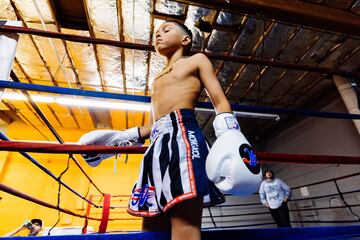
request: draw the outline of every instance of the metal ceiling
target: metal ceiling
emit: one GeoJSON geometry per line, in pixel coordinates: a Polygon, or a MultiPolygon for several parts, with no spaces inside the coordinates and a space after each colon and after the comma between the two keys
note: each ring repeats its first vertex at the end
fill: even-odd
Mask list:
{"type": "MultiPolygon", "coordinates": [[[[263,65],[256,65],[236,60],[257,59],[288,64],[360,71],[360,0],[335,0],[291,1],[277,0],[271,1],[241,0],[225,1],[215,0],[211,1],[123,0],[85,0],[81,1],[55,0],[0,0],[0,19],[23,21],[25,27],[43,30],[87,36],[143,45],[151,47],[155,29],[166,19],[173,19],[185,23],[193,32],[194,37],[192,51],[202,51],[210,55],[217,75],[228,98],[232,103],[287,108],[318,109],[338,96],[336,88],[330,75],[324,73],[263,65]],[[197,26],[202,23],[211,27],[211,32],[200,31],[197,26]]],[[[21,34],[13,67],[13,71],[19,81],[46,85],[140,95],[149,95],[149,89],[156,73],[160,71],[164,64],[163,60],[153,52],[105,45],[99,45],[21,34]]],[[[79,128],[83,129],[106,128],[121,129],[146,123],[148,117],[145,113],[133,111],[118,111],[40,103],[39,107],[54,128],[79,128]]],[[[245,118],[239,119],[243,130],[250,140],[260,146],[272,135],[282,130],[292,122],[301,119],[284,115],[279,122],[261,119],[256,120],[245,118]]],[[[45,125],[29,102],[2,100],[0,118],[9,123],[17,117],[34,127],[45,125]]],[[[212,115],[200,112],[197,117],[207,137],[212,138],[212,115]]],[[[209,101],[203,93],[199,101],[209,101]]]]}

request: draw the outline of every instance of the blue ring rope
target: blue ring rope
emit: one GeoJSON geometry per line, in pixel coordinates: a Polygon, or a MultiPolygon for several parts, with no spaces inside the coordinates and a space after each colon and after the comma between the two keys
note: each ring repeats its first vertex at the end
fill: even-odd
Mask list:
{"type": "MultiPolygon", "coordinates": [[[[0,88],[20,89],[25,90],[52,93],[67,95],[83,96],[88,97],[98,98],[113,99],[131,101],[145,103],[151,103],[151,98],[147,96],[141,96],[124,94],[105,92],[101,92],[88,90],[84,90],[69,88],[60,87],[54,86],[48,86],[42,85],[8,81],[0,80],[0,88]]],[[[360,119],[360,114],[355,114],[332,112],[324,112],[300,109],[296,109],[276,108],[261,106],[252,106],[236,104],[231,104],[232,110],[237,111],[268,113],[276,114],[295,115],[323,118],[340,119],[360,119]]],[[[211,102],[197,102],[196,107],[204,108],[209,109],[213,109],[213,106],[211,102]]]]}

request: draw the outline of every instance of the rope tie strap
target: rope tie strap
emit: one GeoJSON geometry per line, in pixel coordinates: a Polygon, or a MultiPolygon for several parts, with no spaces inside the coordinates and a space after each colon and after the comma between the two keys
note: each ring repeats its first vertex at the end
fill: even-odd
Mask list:
{"type": "Polygon", "coordinates": [[[110,208],[110,194],[104,194],[103,209],[102,214],[102,218],[100,224],[98,233],[106,233],[107,226],[109,218],[110,208]]]}

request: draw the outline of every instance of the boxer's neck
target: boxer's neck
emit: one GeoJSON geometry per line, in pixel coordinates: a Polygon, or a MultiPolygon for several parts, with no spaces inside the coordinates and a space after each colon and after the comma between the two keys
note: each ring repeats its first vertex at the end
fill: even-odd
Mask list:
{"type": "Polygon", "coordinates": [[[169,60],[167,66],[154,78],[157,79],[170,72],[171,72],[174,66],[174,64],[180,59],[185,57],[181,55],[175,59],[171,59],[170,62],[169,60]]]}

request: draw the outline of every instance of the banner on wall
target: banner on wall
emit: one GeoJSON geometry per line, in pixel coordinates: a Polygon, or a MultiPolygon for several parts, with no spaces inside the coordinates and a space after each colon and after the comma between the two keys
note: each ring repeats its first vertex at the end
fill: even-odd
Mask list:
{"type": "MultiPolygon", "coordinates": [[[[1,33],[0,31],[0,79],[3,80],[9,80],[10,72],[12,68],[13,61],[15,57],[16,50],[19,37],[19,34],[13,33],[1,33]]],[[[21,27],[23,26],[21,21],[12,21],[0,20],[0,26],[4,25],[21,27]]],[[[1,90],[0,88],[0,100],[2,97],[2,95],[4,91],[3,87],[1,90]]]]}

